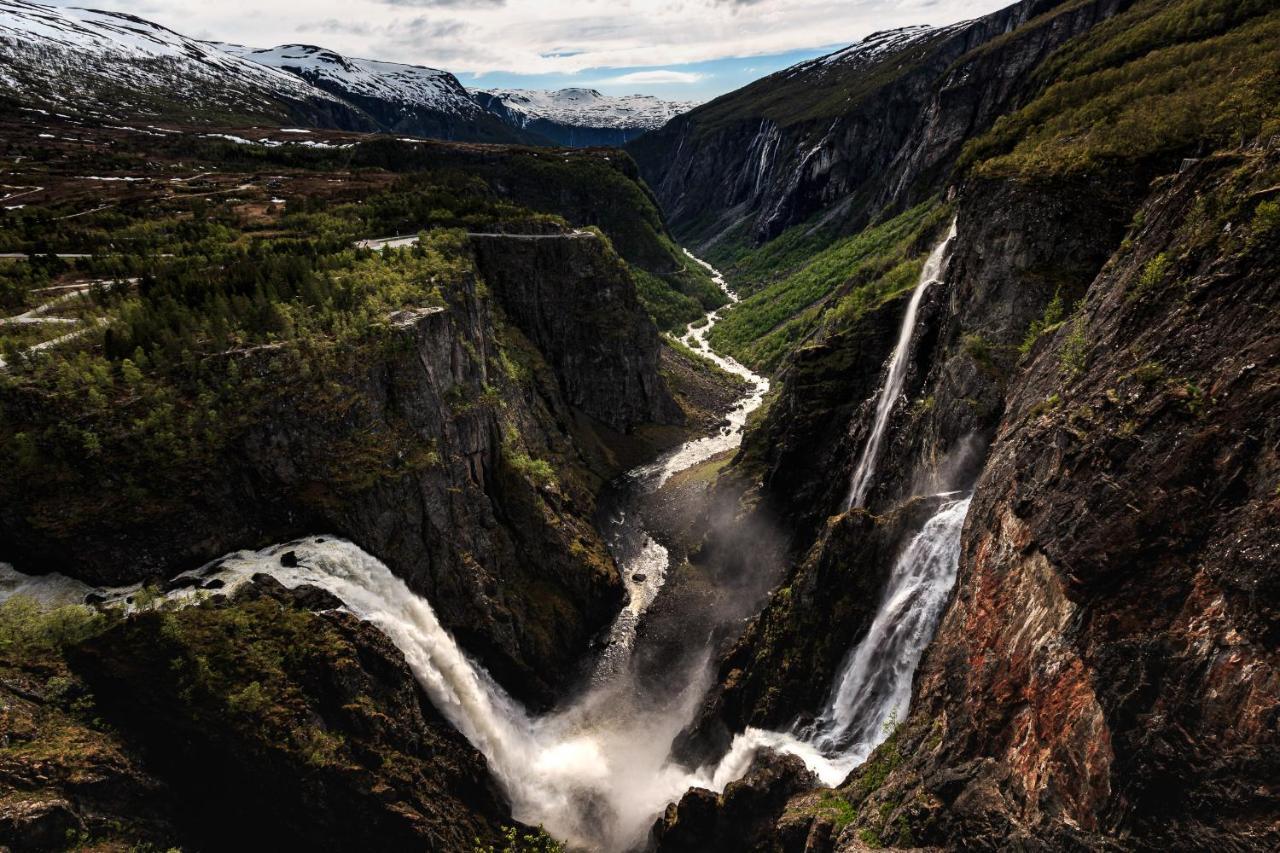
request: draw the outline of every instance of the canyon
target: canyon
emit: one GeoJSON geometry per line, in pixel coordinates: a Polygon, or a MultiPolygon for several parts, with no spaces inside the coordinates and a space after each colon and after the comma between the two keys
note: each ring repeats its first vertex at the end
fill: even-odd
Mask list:
{"type": "MultiPolygon", "coordinates": [[[[1275,849],[1280,843],[1280,433],[1280,339],[1274,322],[1280,254],[1280,18],[1271,3],[1216,0],[1027,0],[970,22],[881,33],[693,109],[616,149],[564,152],[367,137],[362,127],[332,130],[332,150],[205,141],[201,155],[256,203],[223,213],[150,185],[154,165],[195,170],[181,140],[140,144],[78,116],[76,134],[100,134],[141,185],[112,188],[122,209],[179,209],[143,258],[147,279],[91,293],[105,331],[15,358],[3,377],[0,585],[0,842],[20,851],[82,845],[480,850],[723,851],[1275,849]],[[225,286],[167,259],[217,256],[225,286]],[[281,283],[246,273],[239,240],[273,246],[248,257],[281,283]],[[252,189],[265,159],[282,184],[252,189]],[[203,215],[222,228],[183,236],[203,215]]],[[[83,218],[62,231],[29,219],[18,265],[101,238],[83,218]]],[[[80,205],[75,175],[47,154],[14,184],[39,187],[36,204],[80,205]]],[[[97,253],[51,278],[132,273],[97,253]]]]}

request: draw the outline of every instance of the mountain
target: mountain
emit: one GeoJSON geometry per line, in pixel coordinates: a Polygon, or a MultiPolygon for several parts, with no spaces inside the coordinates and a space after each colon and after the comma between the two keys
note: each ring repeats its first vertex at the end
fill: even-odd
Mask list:
{"type": "Polygon", "coordinates": [[[310,45],[294,44],[256,50],[233,45],[220,45],[224,50],[261,65],[291,74],[359,109],[386,131],[450,140],[494,142],[543,142],[540,138],[515,127],[508,127],[476,103],[453,75],[445,71],[417,66],[345,57],[333,51],[310,45]]]}
{"type": "Polygon", "coordinates": [[[574,147],[593,146],[621,146],[640,135],[663,125],[673,117],[694,107],[695,103],[664,101],[650,95],[606,96],[593,89],[569,88],[553,91],[515,90],[476,90],[471,95],[478,103],[513,126],[539,134],[556,144],[574,147]]]}
{"type": "Polygon", "coordinates": [[[1273,407],[1280,373],[1280,337],[1261,318],[1280,298],[1272,268],[1280,250],[1280,12],[1274,3],[1210,0],[1021,3],[975,22],[878,38],[755,83],[630,144],[680,238],[701,241],[742,297],[708,336],[715,346],[772,376],[774,397],[721,479],[726,497],[757,483],[736,505],[746,518],[724,534],[712,526],[698,548],[713,555],[740,531],[775,523],[788,539],[787,568],[765,608],[719,659],[716,686],[676,750],[691,765],[756,748],[759,766],[719,794],[692,789],[655,823],[658,850],[805,849],[1270,849],[1280,842],[1274,784],[1280,753],[1274,727],[1280,612],[1273,407]]]}
{"type": "Polygon", "coordinates": [[[129,14],[46,6],[17,0],[0,0],[0,95],[54,111],[73,110],[101,118],[118,120],[147,118],[229,123],[265,122],[307,124],[345,129],[374,130],[377,125],[357,108],[289,74],[228,53],[129,14]]]}
{"type": "Polygon", "coordinates": [[[0,95],[53,111],[73,110],[110,120],[154,119],[219,124],[273,123],[406,134],[447,140],[569,146],[620,146],[692,106],[641,95],[607,97],[593,90],[468,92],[450,72],[425,67],[349,57],[321,47],[294,43],[261,50],[227,43],[197,41],[132,15],[42,5],[21,0],[0,0],[0,95]]]}
{"type": "Polygon", "coordinates": [[[722,241],[727,245],[757,245],[804,221],[821,217],[826,225],[848,233],[861,229],[879,211],[914,203],[938,190],[967,139],[982,131],[1018,100],[1030,80],[1028,74],[1056,48],[1128,4],[1128,0],[1025,0],[979,19],[942,28],[916,27],[876,34],[855,45],[771,75],[676,118],[665,127],[633,143],[630,149],[681,238],[703,248],[722,241]]]}
{"type": "MultiPolygon", "coordinates": [[[[125,126],[30,108],[0,112],[7,173],[0,197],[0,555],[0,673],[0,845],[11,849],[305,847],[317,849],[860,853],[867,850],[1111,851],[1280,850],[1280,280],[1280,13],[1274,0],[1025,0],[978,20],[882,33],[681,114],[618,151],[459,144],[372,133],[199,127],[125,126]],[[679,247],[677,237],[701,247],[720,273],[679,247]]],[[[351,62],[343,87],[378,86],[379,68],[351,62]]]]}

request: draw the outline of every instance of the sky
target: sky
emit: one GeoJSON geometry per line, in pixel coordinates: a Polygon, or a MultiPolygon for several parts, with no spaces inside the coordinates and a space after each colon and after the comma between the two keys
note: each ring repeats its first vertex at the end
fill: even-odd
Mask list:
{"type": "Polygon", "coordinates": [[[193,37],[264,47],[285,43],[315,44],[353,56],[431,66],[452,71],[469,87],[552,88],[583,85],[610,94],[646,93],[674,100],[704,101],[797,62],[827,53],[876,31],[913,24],[946,24],[975,17],[1010,4],[1013,0],[43,0],[54,5],[79,6],[129,12],[193,37]]]}

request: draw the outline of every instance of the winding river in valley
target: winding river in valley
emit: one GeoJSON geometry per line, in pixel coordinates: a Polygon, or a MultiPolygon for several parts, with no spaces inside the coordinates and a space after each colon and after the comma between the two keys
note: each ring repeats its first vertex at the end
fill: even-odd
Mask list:
{"type": "MultiPolygon", "coordinates": [[[[484,756],[509,799],[515,819],[543,826],[554,836],[590,850],[623,851],[642,844],[656,816],[692,786],[719,790],[746,772],[758,750],[769,747],[801,756],[826,784],[836,784],[880,742],[885,719],[905,711],[915,666],[932,636],[954,579],[967,499],[949,499],[900,555],[867,638],[852,651],[823,714],[806,732],[744,731],[720,761],[692,770],[670,759],[673,741],[692,720],[711,683],[711,649],[694,650],[692,664],[674,669],[659,695],[641,685],[634,663],[638,625],[662,589],[670,568],[668,551],[645,529],[638,504],[678,473],[738,446],[748,415],[761,405],[769,381],[710,349],[706,336],[721,314],[716,310],[688,328],[681,341],[723,369],[745,379],[748,389],[716,433],[686,442],[650,463],[628,472],[615,489],[606,535],[631,597],[613,624],[586,686],[557,709],[540,717],[530,713],[466,655],[438,620],[429,602],[414,592],[378,560],[344,539],[314,537],[253,552],[240,552],[191,572],[204,579],[221,578],[229,589],[264,571],[289,586],[312,583],[337,595],[352,612],[378,626],[398,646],[435,705],[484,756]],[[292,550],[298,559],[282,566],[283,552],[292,550]]],[[[57,575],[31,579],[0,563],[0,599],[19,591],[47,600],[82,601],[90,588],[57,575]]],[[[719,274],[711,270],[732,304],[737,299],[719,274]]],[[[98,591],[119,600],[131,590],[98,591]]]]}

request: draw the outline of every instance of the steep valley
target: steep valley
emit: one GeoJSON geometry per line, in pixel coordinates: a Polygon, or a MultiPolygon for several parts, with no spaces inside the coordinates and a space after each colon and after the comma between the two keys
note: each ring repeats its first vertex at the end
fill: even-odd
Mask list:
{"type": "Polygon", "coordinates": [[[85,117],[26,113],[2,118],[11,184],[29,206],[0,212],[0,298],[12,320],[0,329],[0,848],[532,851],[1271,850],[1280,846],[1280,284],[1280,11],[1268,0],[1025,0],[969,23],[892,31],[752,83],[615,149],[566,150],[431,142],[333,130],[306,147],[267,130],[161,122],[148,135],[85,117]]]}

